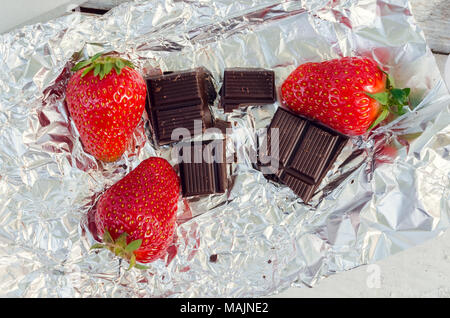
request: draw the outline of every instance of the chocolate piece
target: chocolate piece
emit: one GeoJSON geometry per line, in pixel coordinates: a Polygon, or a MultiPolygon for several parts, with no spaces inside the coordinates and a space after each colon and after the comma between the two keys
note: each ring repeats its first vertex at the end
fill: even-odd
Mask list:
{"type": "Polygon", "coordinates": [[[274,72],[272,71],[259,68],[231,68],[224,71],[223,85],[221,91],[221,97],[220,106],[223,107],[225,112],[231,112],[238,107],[248,105],[259,105],[270,104],[276,101],[274,72]]]}
{"type": "MultiPolygon", "coordinates": [[[[278,170],[274,173],[277,179],[292,189],[306,203],[310,200],[321,181],[331,167],[347,141],[347,137],[317,123],[279,107],[276,112],[269,127],[267,142],[268,153],[261,155],[267,165],[270,158],[277,160],[279,165],[278,170]],[[278,128],[278,135],[279,139],[272,142],[274,132],[270,128],[278,128]]],[[[274,176],[268,176],[273,179],[274,176]]]]}
{"type": "Polygon", "coordinates": [[[226,152],[224,140],[212,140],[214,141],[195,142],[186,144],[186,143],[178,145],[181,149],[182,161],[179,166],[181,179],[182,191],[184,196],[203,195],[225,192],[228,184],[226,166],[226,152]]]}
{"type": "Polygon", "coordinates": [[[192,137],[193,136],[203,133],[205,129],[211,127],[212,123],[212,118],[208,105],[213,103],[217,95],[213,85],[210,73],[204,68],[196,68],[198,69],[176,72],[171,72],[161,75],[149,77],[147,80],[148,95],[146,106],[158,145],[163,145],[178,141],[171,138],[173,130],[177,128],[186,128],[192,137]],[[196,131],[194,123],[197,119],[201,125],[196,131]]]}
{"type": "Polygon", "coordinates": [[[290,164],[287,167],[296,171],[305,177],[307,182],[311,184],[316,183],[320,177],[322,171],[335,146],[338,139],[338,135],[333,135],[313,125],[309,125],[304,137],[290,164]]]}
{"type": "Polygon", "coordinates": [[[228,129],[232,127],[231,122],[225,121],[226,120],[217,119],[217,117],[214,121],[214,127],[220,129],[224,135],[225,133],[226,135],[228,129]]]}
{"type": "Polygon", "coordinates": [[[271,128],[278,128],[279,133],[278,142],[274,142],[275,149],[271,149],[272,134],[268,134],[268,147],[270,154],[274,154],[274,159],[278,160],[280,165],[286,164],[288,159],[292,156],[293,152],[298,144],[308,122],[297,116],[287,116],[284,111],[279,111],[277,110],[269,127],[269,133],[271,128]]]}

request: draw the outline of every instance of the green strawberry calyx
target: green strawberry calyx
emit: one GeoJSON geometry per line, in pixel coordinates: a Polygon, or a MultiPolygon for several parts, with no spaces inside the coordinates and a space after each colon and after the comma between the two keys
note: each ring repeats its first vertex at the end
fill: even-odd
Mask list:
{"type": "Polygon", "coordinates": [[[409,105],[409,100],[410,88],[395,88],[393,78],[387,73],[381,69],[380,69],[386,76],[386,91],[379,93],[375,94],[365,93],[370,97],[378,101],[381,105],[382,109],[379,115],[371,125],[368,130],[370,130],[386,119],[389,114],[393,114],[397,116],[400,116],[406,113],[406,111],[404,107],[409,105]]]}
{"type": "Polygon", "coordinates": [[[81,77],[83,77],[89,73],[90,71],[94,71],[94,76],[99,76],[100,79],[102,79],[107,75],[114,69],[118,76],[124,67],[128,67],[134,69],[133,63],[127,60],[117,56],[106,55],[102,53],[98,53],[87,60],[84,60],[76,64],[71,70],[75,72],[84,69],[81,77]]]}
{"type": "Polygon", "coordinates": [[[112,237],[109,231],[105,230],[102,239],[103,243],[96,243],[91,246],[90,250],[97,249],[101,249],[105,248],[109,250],[115,254],[115,255],[127,260],[129,262],[129,266],[128,270],[134,267],[140,269],[148,269],[148,267],[140,264],[136,263],[136,255],[133,253],[140,247],[142,243],[142,239],[138,239],[131,242],[127,244],[127,239],[128,234],[124,231],[115,241],[112,237]]]}

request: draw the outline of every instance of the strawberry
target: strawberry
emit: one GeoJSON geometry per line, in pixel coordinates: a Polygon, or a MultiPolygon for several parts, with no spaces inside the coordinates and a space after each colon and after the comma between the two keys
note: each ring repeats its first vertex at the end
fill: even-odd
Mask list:
{"type": "Polygon", "coordinates": [[[132,63],[119,57],[110,56],[97,54],[90,59],[79,63],[71,70],[76,71],[69,81],[66,92],[66,99],[69,112],[79,132],[84,149],[98,159],[107,162],[116,161],[125,151],[131,139],[133,132],[140,120],[145,106],[146,86],[144,79],[133,67],[132,63]]]}
{"type": "Polygon", "coordinates": [[[394,88],[392,78],[380,68],[375,61],[370,58],[356,57],[346,57],[317,63],[307,63],[301,65],[289,75],[282,85],[281,92],[283,102],[290,108],[300,114],[319,121],[337,131],[349,136],[355,136],[363,134],[380,123],[391,113],[398,115],[404,114],[403,106],[408,105],[409,88],[402,89],[394,88]]]}
{"type": "Polygon", "coordinates": [[[103,244],[94,244],[92,248],[106,248],[130,262],[130,268],[134,266],[141,268],[136,262],[148,263],[162,256],[172,241],[175,229],[176,215],[180,186],[177,174],[172,167],[164,158],[152,157],[143,161],[131,172],[112,186],[100,197],[94,217],[98,235],[102,238],[103,244]]]}

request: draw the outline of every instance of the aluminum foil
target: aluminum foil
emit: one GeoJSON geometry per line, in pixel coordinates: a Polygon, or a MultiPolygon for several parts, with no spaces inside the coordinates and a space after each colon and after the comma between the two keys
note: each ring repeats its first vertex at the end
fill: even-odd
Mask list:
{"type": "Polygon", "coordinates": [[[126,3],[99,18],[75,13],[46,23],[29,26],[0,36],[0,295],[11,297],[170,297],[216,296],[250,297],[274,294],[290,286],[313,286],[323,277],[382,259],[440,234],[449,226],[450,119],[449,112],[450,98],[422,32],[416,25],[408,2],[404,0],[305,0],[301,1],[243,0],[157,0],[126,3]],[[90,218],[99,194],[151,155],[163,156],[173,163],[172,147],[157,147],[146,138],[151,132],[145,113],[135,134],[133,146],[118,162],[107,164],[99,162],[83,151],[78,133],[64,105],[65,87],[77,57],[92,55],[100,51],[116,51],[133,60],[144,75],[203,66],[211,71],[219,89],[225,67],[262,67],[275,70],[278,86],[296,66],[302,63],[352,55],[370,55],[393,75],[398,87],[411,87],[412,111],[367,135],[352,139],[346,146],[310,204],[306,205],[287,187],[268,181],[255,164],[255,154],[278,104],[250,107],[225,114],[214,104],[212,111],[215,117],[230,120],[234,128],[227,139],[227,156],[239,159],[230,165],[229,178],[231,189],[225,194],[180,201],[176,237],[165,258],[152,263],[149,270],[126,270],[127,265],[107,251],[89,252],[93,243],[90,218]]]}

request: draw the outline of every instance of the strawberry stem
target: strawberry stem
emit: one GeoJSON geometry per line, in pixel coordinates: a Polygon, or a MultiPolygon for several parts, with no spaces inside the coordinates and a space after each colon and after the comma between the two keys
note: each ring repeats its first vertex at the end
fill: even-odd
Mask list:
{"type": "Polygon", "coordinates": [[[84,69],[84,70],[81,76],[82,77],[86,76],[89,72],[93,71],[96,78],[98,75],[101,80],[107,75],[114,69],[119,76],[124,67],[134,68],[134,65],[129,61],[120,57],[107,55],[108,54],[99,53],[86,60],[80,62],[75,65],[71,70],[75,72],[84,69]]]}
{"type": "Polygon", "coordinates": [[[135,240],[127,244],[127,240],[126,239],[128,235],[125,231],[114,241],[108,230],[105,230],[102,239],[103,243],[96,243],[91,246],[90,250],[97,249],[101,249],[105,248],[109,250],[115,254],[115,255],[127,260],[129,262],[129,266],[128,270],[134,267],[141,269],[148,269],[148,267],[140,264],[136,264],[136,256],[133,252],[139,249],[142,243],[142,239],[135,240]]]}
{"type": "Polygon", "coordinates": [[[369,131],[375,127],[380,123],[387,118],[389,114],[393,114],[397,116],[400,116],[406,113],[404,107],[409,105],[409,100],[410,88],[402,88],[404,89],[395,88],[393,78],[389,74],[384,71],[380,69],[386,76],[386,91],[379,93],[375,94],[371,94],[366,92],[365,94],[374,99],[378,101],[382,106],[382,110],[379,115],[371,125],[368,130],[369,131]]]}

